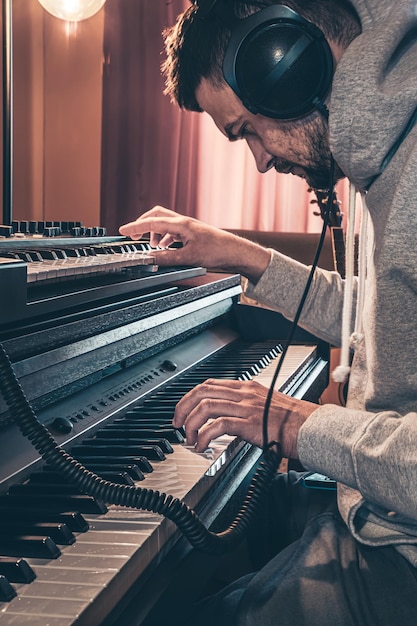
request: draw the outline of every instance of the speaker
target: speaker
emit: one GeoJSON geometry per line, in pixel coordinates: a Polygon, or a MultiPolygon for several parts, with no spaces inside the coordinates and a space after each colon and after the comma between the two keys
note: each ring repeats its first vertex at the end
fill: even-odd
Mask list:
{"type": "Polygon", "coordinates": [[[197,4],[204,19],[213,11],[231,30],[231,38],[226,51],[223,64],[223,73],[226,81],[248,110],[255,114],[259,113],[268,117],[285,120],[296,119],[307,115],[317,109],[323,112],[324,108],[323,100],[329,90],[333,75],[333,56],[324,34],[319,28],[285,5],[276,4],[268,6],[242,19],[231,17],[227,4],[228,0],[198,0],[197,4]]]}

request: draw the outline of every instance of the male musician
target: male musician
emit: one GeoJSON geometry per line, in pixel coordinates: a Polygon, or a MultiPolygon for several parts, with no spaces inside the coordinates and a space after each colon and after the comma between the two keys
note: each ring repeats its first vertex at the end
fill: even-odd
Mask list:
{"type": "MultiPolygon", "coordinates": [[[[167,92],[184,108],[208,112],[229,140],[246,139],[261,173],[271,168],[304,177],[312,187],[326,187],[345,174],[362,193],[369,212],[367,239],[367,266],[358,279],[342,281],[336,273],[317,270],[301,319],[302,326],[334,345],[341,345],[343,296],[348,304],[358,302],[347,406],[316,405],[274,393],[269,416],[269,441],[279,440],[285,457],[299,459],[305,468],[330,476],[338,481],[337,500],[330,493],[305,488],[298,474],[279,474],[271,488],[270,499],[254,540],[259,552],[258,570],[236,581],[216,595],[203,601],[191,618],[191,624],[244,625],[367,625],[417,624],[417,372],[415,364],[417,285],[416,240],[417,124],[417,0],[289,0],[275,13],[277,27],[269,27],[270,5],[279,6],[274,0],[201,2],[187,9],[166,37],[167,92]],[[299,15],[286,29],[281,26],[288,7],[299,15]],[[321,30],[309,47],[310,29],[304,20],[321,30]],[[303,92],[318,67],[310,97],[303,92]],[[242,39],[243,67],[237,67],[242,39]],[[247,16],[258,15],[260,22],[247,21],[247,16]],[[275,36],[284,40],[274,48],[275,36]]],[[[310,269],[279,254],[158,206],[119,230],[136,239],[146,232],[163,247],[180,240],[184,247],[157,252],[160,265],[203,264],[238,271],[249,278],[249,295],[293,318],[310,269]]],[[[174,419],[175,426],[185,425],[189,442],[202,451],[213,438],[224,433],[240,436],[256,445],[262,445],[262,418],[266,392],[257,383],[210,380],[186,395],[178,404],[174,419]]]]}

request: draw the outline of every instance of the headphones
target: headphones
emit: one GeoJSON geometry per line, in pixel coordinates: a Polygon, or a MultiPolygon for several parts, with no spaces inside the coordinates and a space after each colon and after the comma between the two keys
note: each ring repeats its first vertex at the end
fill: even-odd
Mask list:
{"type": "Polygon", "coordinates": [[[327,110],[323,101],[329,90],[333,75],[333,57],[329,46],[323,33],[319,28],[285,5],[275,4],[263,8],[259,11],[241,19],[235,17],[230,10],[230,0],[194,0],[194,4],[198,7],[197,15],[199,19],[206,19],[212,12],[231,29],[231,36],[223,62],[223,73],[226,81],[248,110],[255,114],[259,113],[268,117],[285,120],[296,119],[307,115],[317,109],[327,116],[327,110]]]}

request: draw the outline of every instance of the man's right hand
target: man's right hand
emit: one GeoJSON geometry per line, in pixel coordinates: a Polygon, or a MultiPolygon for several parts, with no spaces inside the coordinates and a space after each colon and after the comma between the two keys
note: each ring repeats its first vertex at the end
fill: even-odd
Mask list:
{"type": "Polygon", "coordinates": [[[213,227],[193,218],[183,216],[171,210],[158,206],[143,214],[136,220],[120,227],[119,231],[122,235],[127,236],[134,240],[139,240],[145,233],[150,233],[150,243],[152,247],[164,248],[156,251],[157,263],[162,266],[186,265],[213,268],[221,268],[227,271],[237,272],[256,282],[268,266],[271,252],[254,243],[220,229],[213,227]],[[182,243],[182,247],[168,248],[174,243],[182,243]]]}

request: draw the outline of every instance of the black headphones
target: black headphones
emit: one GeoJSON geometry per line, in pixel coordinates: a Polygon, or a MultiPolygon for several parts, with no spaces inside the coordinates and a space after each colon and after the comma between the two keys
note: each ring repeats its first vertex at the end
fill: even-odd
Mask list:
{"type": "Polygon", "coordinates": [[[242,19],[236,18],[227,6],[228,0],[193,0],[198,7],[197,17],[204,19],[213,11],[231,30],[231,38],[226,51],[223,64],[223,73],[226,81],[248,110],[255,114],[259,113],[267,117],[289,120],[302,117],[317,109],[326,114],[326,108],[323,101],[329,90],[333,75],[333,57],[329,46],[323,33],[319,28],[285,5],[278,4],[270,5],[242,19]]]}

